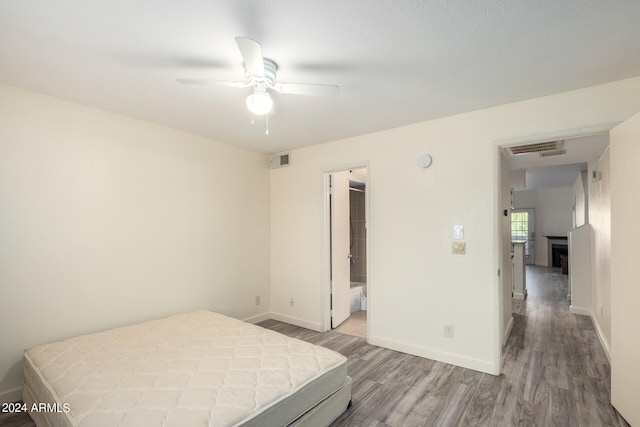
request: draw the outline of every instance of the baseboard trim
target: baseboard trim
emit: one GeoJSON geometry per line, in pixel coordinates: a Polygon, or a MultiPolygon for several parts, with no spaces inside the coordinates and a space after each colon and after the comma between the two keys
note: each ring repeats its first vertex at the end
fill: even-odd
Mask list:
{"type": "Polygon", "coordinates": [[[318,332],[322,332],[321,324],[316,322],[311,322],[306,320],[291,316],[270,312],[268,318],[280,321],[305,328],[313,330],[318,332]]]}
{"type": "Polygon", "coordinates": [[[8,403],[15,402],[19,400],[22,400],[22,387],[14,389],[1,392],[0,393],[0,403],[8,403]]]}
{"type": "Polygon", "coordinates": [[[603,334],[600,326],[595,315],[591,311],[590,315],[595,327],[596,334],[600,342],[605,353],[605,355],[610,365],[611,363],[611,358],[609,345],[604,338],[604,334],[603,334]]]}
{"type": "Polygon", "coordinates": [[[571,304],[570,309],[570,313],[574,314],[591,316],[591,312],[590,309],[586,308],[572,306],[571,304]]]}
{"type": "Polygon", "coordinates": [[[500,367],[491,362],[471,358],[457,354],[449,353],[434,349],[396,341],[381,337],[369,335],[368,344],[375,345],[393,350],[426,358],[486,373],[493,375],[499,375],[500,367]]]}
{"type": "Polygon", "coordinates": [[[268,320],[272,318],[269,312],[261,314],[257,315],[247,318],[243,319],[243,321],[249,323],[253,324],[268,320]]]}

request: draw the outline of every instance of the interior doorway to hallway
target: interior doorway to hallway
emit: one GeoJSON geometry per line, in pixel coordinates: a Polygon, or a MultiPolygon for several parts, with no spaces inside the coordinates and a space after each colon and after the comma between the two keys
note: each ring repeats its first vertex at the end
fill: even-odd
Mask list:
{"type": "MultiPolygon", "coordinates": [[[[498,230],[500,270],[499,279],[500,283],[499,304],[500,344],[503,348],[513,328],[512,303],[516,271],[522,271],[523,265],[514,266],[514,242],[525,243],[528,254],[525,258],[525,264],[543,267],[552,266],[548,261],[550,239],[555,236],[567,236],[576,228],[591,222],[588,214],[590,189],[593,183],[590,174],[609,145],[609,125],[603,125],[552,134],[541,135],[496,142],[497,154],[501,172],[498,177],[499,207],[500,216],[498,230]]],[[[568,307],[570,303],[565,295],[564,302],[568,307]]],[[[575,268],[574,273],[581,270],[575,268]]]]}

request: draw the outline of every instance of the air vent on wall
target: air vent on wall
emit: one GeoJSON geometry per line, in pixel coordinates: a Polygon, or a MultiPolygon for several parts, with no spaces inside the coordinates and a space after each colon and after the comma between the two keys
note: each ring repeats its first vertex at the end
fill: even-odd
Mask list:
{"type": "Polygon", "coordinates": [[[563,139],[558,141],[554,141],[535,143],[509,147],[505,147],[505,150],[509,156],[513,156],[527,154],[533,154],[537,153],[541,156],[550,156],[554,155],[565,154],[565,150],[563,149],[564,143],[563,139]]]}
{"type": "Polygon", "coordinates": [[[270,161],[270,168],[272,169],[284,167],[290,165],[290,153],[286,152],[288,153],[282,153],[274,155],[271,156],[270,161]]]}

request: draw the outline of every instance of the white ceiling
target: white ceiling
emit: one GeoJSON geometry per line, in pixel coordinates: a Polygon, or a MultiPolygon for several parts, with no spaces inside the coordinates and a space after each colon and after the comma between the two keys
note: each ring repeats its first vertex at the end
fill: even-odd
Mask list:
{"type": "Polygon", "coordinates": [[[366,0],[292,0],[254,1],[228,0],[54,0],[0,0],[0,82],[211,137],[216,140],[265,152],[277,152],[459,113],[640,75],[640,2],[632,0],[605,1],[601,0],[481,0],[467,1],[433,0],[376,1],[366,0]],[[270,134],[265,136],[263,118],[253,125],[244,101],[250,89],[178,85],[177,77],[243,80],[242,61],[233,37],[248,36],[262,42],[264,56],[279,64],[278,81],[338,84],[342,91],[337,98],[319,98],[274,94],[275,112],[269,119],[270,134]]]}

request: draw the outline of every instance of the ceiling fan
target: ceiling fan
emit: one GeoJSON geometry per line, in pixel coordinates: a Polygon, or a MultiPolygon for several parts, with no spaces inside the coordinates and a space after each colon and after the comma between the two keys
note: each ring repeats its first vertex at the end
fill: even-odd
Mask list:
{"type": "Polygon", "coordinates": [[[247,81],[243,82],[222,81],[209,79],[200,79],[178,78],[178,82],[186,84],[210,84],[240,88],[253,87],[253,93],[248,96],[246,100],[247,108],[256,115],[263,115],[272,111],[273,101],[267,90],[274,90],[278,93],[299,95],[322,96],[333,96],[339,94],[339,87],[335,85],[276,82],[277,63],[263,57],[260,43],[248,37],[235,37],[236,43],[243,59],[247,81]]]}

